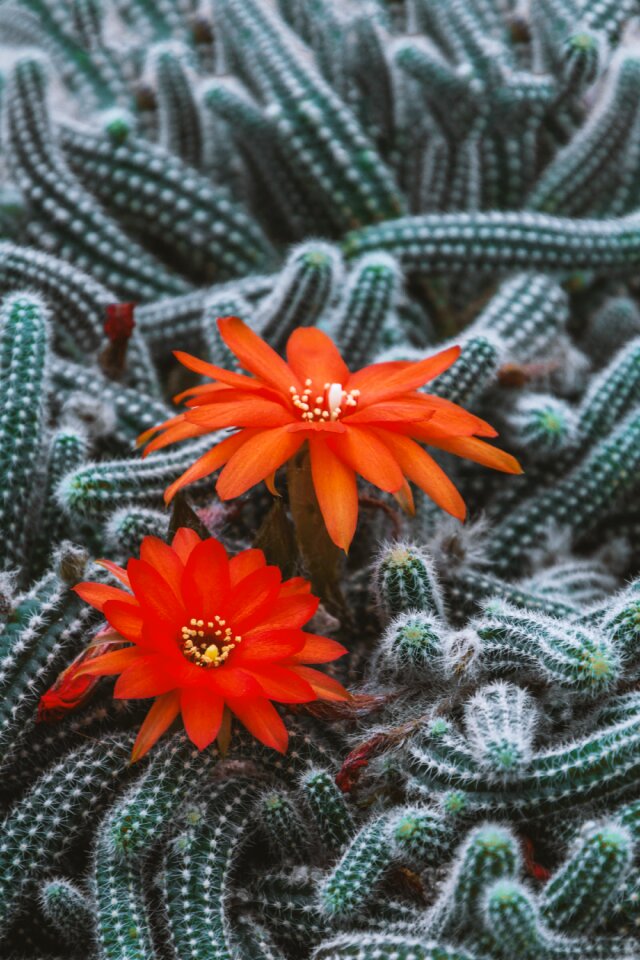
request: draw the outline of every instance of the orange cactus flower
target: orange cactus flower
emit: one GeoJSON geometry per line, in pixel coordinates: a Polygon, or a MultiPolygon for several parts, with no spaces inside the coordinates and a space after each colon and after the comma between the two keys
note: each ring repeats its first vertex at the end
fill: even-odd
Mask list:
{"type": "Polygon", "coordinates": [[[228,316],[218,320],[220,335],[250,376],[231,372],[181,352],[174,353],[183,365],[215,382],[194,387],[175,397],[176,402],[185,399],[188,410],[140,436],[139,442],[146,445],[145,455],[172,443],[227,428],[238,429],[202,456],[164,492],[167,504],[179,489],[222,468],[215,490],[223,500],[237,497],[264,479],[273,491],[273,474],[307,442],[315,491],[329,535],[338,546],[347,551],[355,531],[358,513],[357,474],[397,499],[412,513],[413,502],[408,480],[420,487],[445,511],[464,520],[465,504],[451,480],[420,444],[423,443],[508,473],[522,472],[516,459],[478,438],[496,436],[496,431],[487,423],[452,402],[417,390],[447,369],[459,357],[460,347],[452,347],[420,362],[391,362],[375,364],[351,373],[331,338],[316,328],[299,328],[288,338],[286,362],[240,319],[228,316]]]}
{"type": "Polygon", "coordinates": [[[225,709],[230,710],[259,741],[283,753],[288,739],[285,725],[272,703],[303,703],[319,699],[347,700],[350,696],[338,682],[308,665],[332,661],[347,652],[338,642],[300,629],[316,612],[319,600],[310,594],[310,584],[300,577],[283,582],[279,568],[267,565],[262,550],[249,549],[230,559],[221,543],[215,538],[202,539],[192,529],[180,528],[170,546],[150,535],[143,539],[139,559],[129,559],[126,570],[108,561],[99,561],[117,577],[125,589],[92,582],[79,583],[74,589],[82,599],[102,612],[113,630],[131,645],[84,662],[74,677],[118,675],[113,695],[118,698],[156,698],[141,727],[133,749],[133,762],[143,756],[181,713],[188,737],[202,750],[219,734],[225,709]]]}

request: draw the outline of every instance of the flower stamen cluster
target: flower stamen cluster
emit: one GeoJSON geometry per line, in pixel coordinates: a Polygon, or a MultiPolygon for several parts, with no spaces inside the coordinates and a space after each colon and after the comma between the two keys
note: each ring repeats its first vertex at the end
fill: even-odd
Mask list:
{"type": "Polygon", "coordinates": [[[205,622],[201,619],[191,618],[189,624],[181,627],[181,648],[183,655],[197,666],[205,668],[218,667],[228,659],[230,652],[243,640],[240,635],[234,635],[232,629],[226,625],[225,620],[215,615],[213,620],[205,622]]]}
{"type": "Polygon", "coordinates": [[[315,406],[312,406],[313,388],[313,381],[310,377],[305,382],[305,387],[301,395],[295,386],[290,386],[289,391],[291,393],[293,406],[301,412],[301,420],[309,422],[319,421],[330,422],[337,422],[343,414],[343,408],[356,408],[360,393],[359,389],[345,390],[341,383],[324,383],[322,394],[318,393],[315,397],[315,406]]]}

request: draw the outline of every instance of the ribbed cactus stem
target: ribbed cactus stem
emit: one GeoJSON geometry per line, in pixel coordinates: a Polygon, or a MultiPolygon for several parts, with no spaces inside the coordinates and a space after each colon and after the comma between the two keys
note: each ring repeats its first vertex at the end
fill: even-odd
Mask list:
{"type": "Polygon", "coordinates": [[[482,656],[488,670],[496,672],[516,667],[522,676],[527,675],[528,665],[548,683],[556,683],[584,696],[591,697],[607,690],[620,676],[621,666],[619,655],[612,644],[596,632],[579,626],[569,629],[560,621],[513,607],[503,601],[496,600],[486,602],[484,618],[475,624],[482,643],[482,656]]]}
{"type": "Polygon", "coordinates": [[[600,273],[630,275],[640,262],[640,224],[635,214],[606,221],[591,219],[577,220],[538,213],[500,212],[457,213],[407,217],[364,228],[347,235],[343,245],[345,256],[351,259],[379,249],[396,257],[406,272],[419,275],[458,273],[472,269],[481,272],[535,268],[559,273],[586,270],[600,273]]]}
{"type": "Polygon", "coordinates": [[[252,801],[255,797],[254,787],[248,782],[231,780],[214,791],[207,806],[193,816],[194,824],[173,840],[167,856],[164,896],[174,957],[190,956],[195,960],[210,958],[216,960],[232,960],[237,956],[232,916],[230,883],[233,870],[243,844],[251,836],[253,825],[252,801]]]}
{"type": "Polygon", "coordinates": [[[336,785],[330,773],[322,769],[312,768],[303,775],[301,782],[302,795],[313,819],[320,844],[329,851],[338,850],[350,840],[356,829],[352,814],[346,799],[336,785]]]}
{"type": "Polygon", "coordinates": [[[435,565],[431,557],[420,547],[410,543],[398,542],[388,546],[379,554],[374,571],[376,586],[380,602],[386,612],[392,616],[412,610],[419,610],[433,613],[440,617],[444,616],[444,601],[435,565]]]}
{"type": "Polygon", "coordinates": [[[342,857],[323,882],[320,892],[320,898],[323,911],[330,918],[343,922],[351,921],[371,897],[393,858],[393,844],[389,818],[383,815],[374,818],[362,827],[346,849],[342,857]]]}
{"type": "Polygon", "coordinates": [[[18,294],[5,298],[0,307],[0,518],[3,534],[0,546],[0,570],[16,569],[23,560],[32,531],[30,518],[37,505],[38,487],[34,480],[42,473],[41,460],[43,452],[46,410],[44,402],[48,373],[49,318],[45,303],[33,295],[18,294]]]}
{"type": "Polygon", "coordinates": [[[149,912],[145,901],[143,880],[140,865],[119,859],[111,838],[111,821],[108,815],[98,827],[92,876],[92,883],[95,908],[94,927],[100,960],[117,960],[122,957],[132,960],[149,960],[156,957],[152,938],[149,912]]]}
{"type": "Polygon", "coordinates": [[[540,903],[541,912],[547,923],[554,929],[581,933],[592,929],[600,924],[616,895],[617,890],[631,867],[634,854],[634,844],[628,830],[614,823],[606,823],[601,826],[592,827],[581,836],[572,855],[553,876],[545,887],[540,903]]]}
{"type": "Polygon", "coordinates": [[[87,950],[91,943],[93,932],[94,913],[92,904],[85,892],[64,877],[44,882],[40,890],[39,898],[42,911],[66,945],[75,953],[81,949],[87,950]]]}
{"type": "Polygon", "coordinates": [[[95,823],[96,813],[108,801],[108,790],[125,774],[132,741],[131,736],[127,734],[84,745],[56,761],[30,788],[3,820],[0,846],[0,929],[5,929],[8,922],[21,905],[22,894],[35,882],[40,871],[50,870],[86,828],[95,823]]]}

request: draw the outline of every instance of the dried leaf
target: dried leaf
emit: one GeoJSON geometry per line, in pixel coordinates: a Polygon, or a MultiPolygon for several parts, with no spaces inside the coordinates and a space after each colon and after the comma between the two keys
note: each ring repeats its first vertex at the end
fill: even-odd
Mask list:
{"type": "Polygon", "coordinates": [[[285,579],[295,575],[297,568],[298,551],[293,526],[287,514],[286,509],[282,500],[276,499],[271,507],[259,529],[253,542],[253,546],[263,551],[269,563],[280,567],[285,579]]]}
{"type": "Polygon", "coordinates": [[[336,784],[342,792],[349,793],[357,783],[364,768],[366,768],[373,757],[383,750],[388,741],[388,736],[384,733],[379,733],[352,751],[344,761],[335,779],[336,784]]]}
{"type": "Polygon", "coordinates": [[[187,500],[186,495],[183,491],[179,491],[173,501],[173,507],[170,520],[168,534],[167,533],[169,543],[179,528],[184,527],[192,529],[201,537],[205,539],[209,537],[209,532],[187,500]]]}

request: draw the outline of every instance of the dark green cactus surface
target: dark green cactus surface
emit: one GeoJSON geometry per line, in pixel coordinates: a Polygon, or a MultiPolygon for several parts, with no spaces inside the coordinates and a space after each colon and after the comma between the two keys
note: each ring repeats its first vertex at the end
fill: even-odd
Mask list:
{"type": "Polygon", "coordinates": [[[4,960],[640,960],[640,0],[0,0],[0,957],[4,960]],[[84,578],[115,584],[95,558],[127,563],[147,534],[167,540],[184,524],[219,538],[232,553],[259,545],[291,575],[318,575],[288,525],[288,485],[279,479],[280,507],[262,486],[223,504],[209,476],[186,489],[171,512],[162,501],[165,488],[212,445],[201,436],[142,458],[135,439],[172,415],[172,397],[200,382],[177,365],[175,349],[239,371],[216,326],[218,316],[239,316],[280,353],[295,328],[314,326],[335,339],[352,371],[370,363],[415,361],[459,343],[459,359],[424,390],[487,419],[525,471],[510,477],[435,450],[469,505],[466,524],[453,521],[417,490],[414,514],[363,481],[357,535],[310,629],[341,641],[349,654],[326,669],[355,696],[349,703],[282,706],[290,737],[287,755],[268,750],[235,723],[230,738],[199,751],[176,724],[139,764],[129,764],[130,751],[148,702],[113,700],[113,680],[101,679],[78,709],[59,715],[40,700],[104,624],[71,589],[84,578]],[[123,338],[109,326],[113,304],[133,304],[134,328],[123,338]]]}

